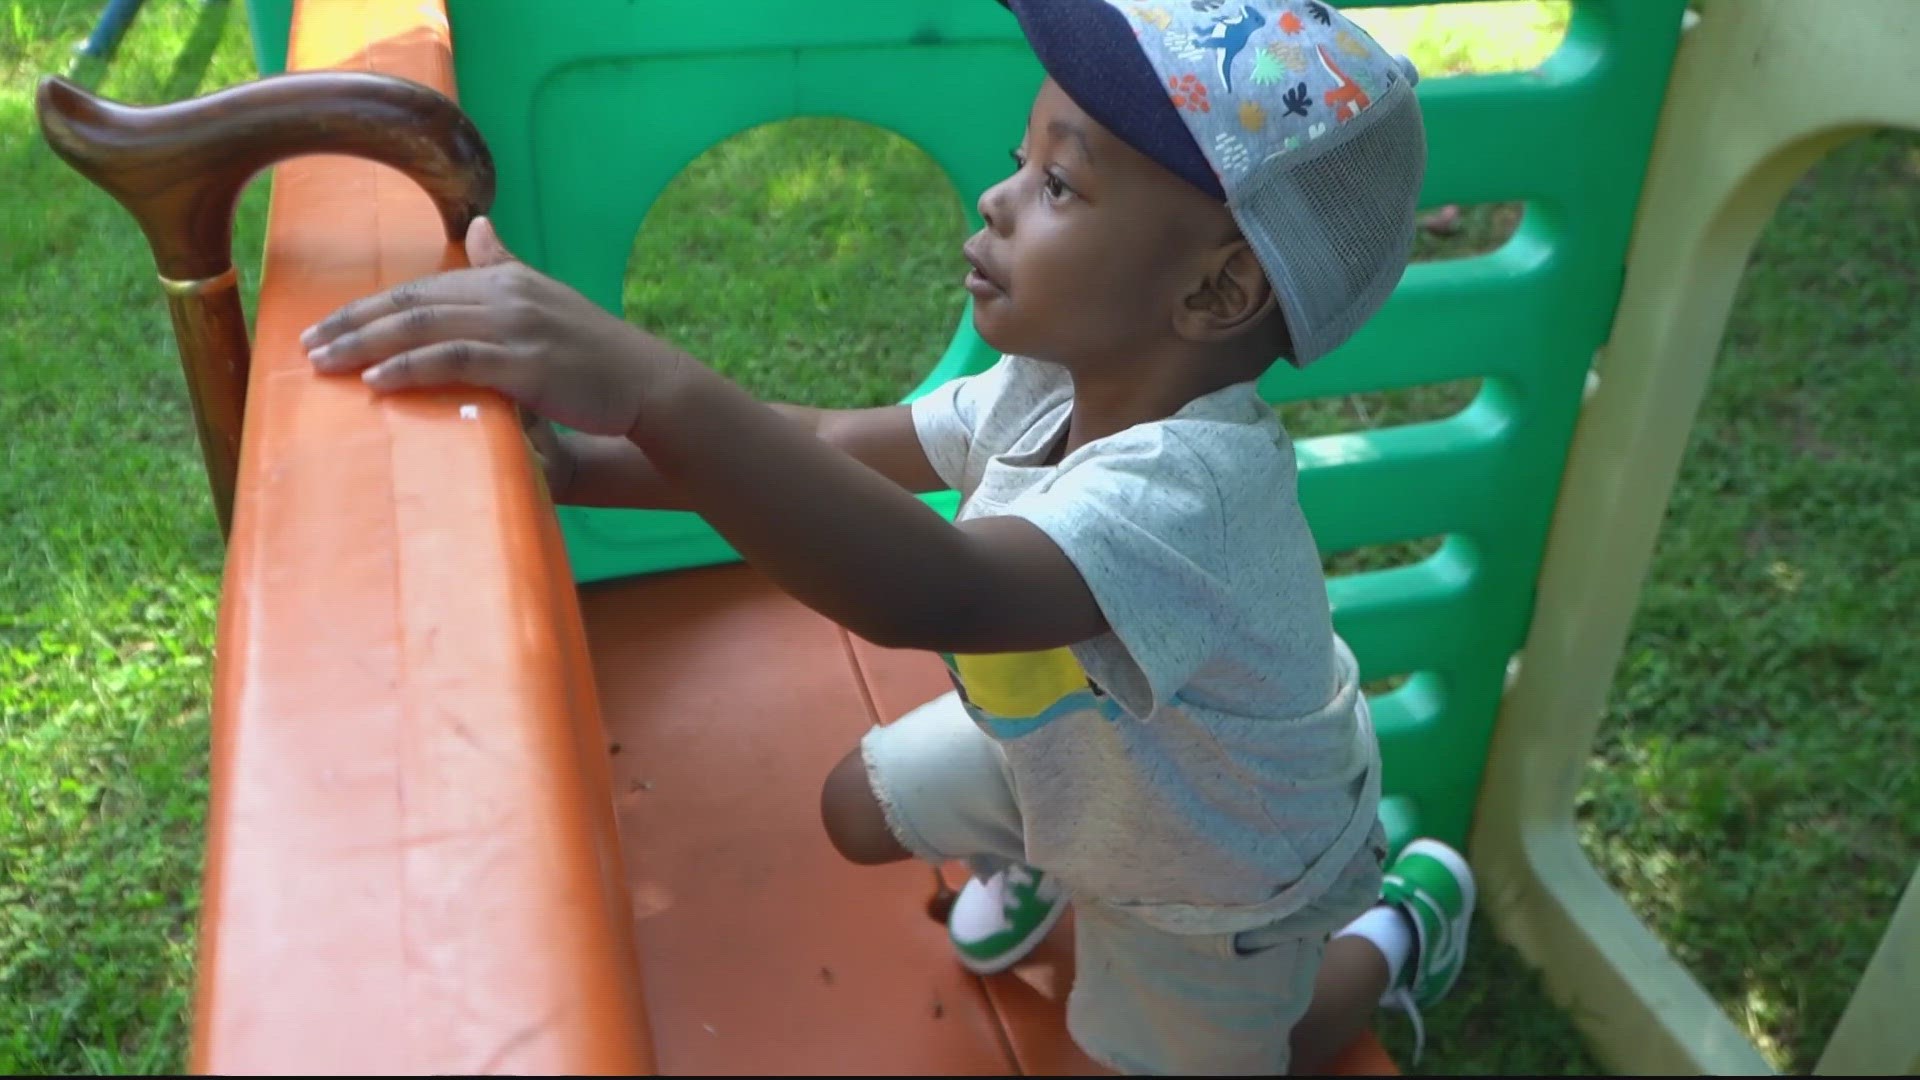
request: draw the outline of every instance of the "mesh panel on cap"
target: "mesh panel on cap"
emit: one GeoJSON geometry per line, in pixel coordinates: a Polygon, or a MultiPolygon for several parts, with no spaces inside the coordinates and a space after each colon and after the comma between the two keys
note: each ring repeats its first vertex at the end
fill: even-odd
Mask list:
{"type": "Polygon", "coordinates": [[[1303,367],[1345,341],[1386,301],[1403,274],[1414,238],[1414,217],[1425,161],[1424,130],[1412,88],[1402,80],[1378,104],[1326,138],[1346,137],[1322,151],[1288,154],[1271,162],[1270,171],[1257,167],[1233,195],[1234,214],[1276,288],[1295,347],[1294,364],[1303,367]]]}

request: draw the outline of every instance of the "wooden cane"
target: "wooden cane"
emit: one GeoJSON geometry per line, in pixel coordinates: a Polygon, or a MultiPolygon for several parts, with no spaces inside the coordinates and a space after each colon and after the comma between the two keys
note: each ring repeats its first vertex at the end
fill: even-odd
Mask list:
{"type": "Polygon", "coordinates": [[[60,157],[131,212],[149,243],[169,309],[223,538],[229,534],[250,363],[250,344],[231,254],[233,209],[248,180],[288,157],[321,154],[357,156],[391,167],[414,180],[431,196],[451,242],[461,242],[471,221],[491,208],[496,177],[491,156],[476,126],[450,98],[428,87],[401,78],[365,72],[313,71],[271,76],[183,101],[141,108],[104,99],[57,75],[40,81],[35,108],[43,136],[60,157]]]}

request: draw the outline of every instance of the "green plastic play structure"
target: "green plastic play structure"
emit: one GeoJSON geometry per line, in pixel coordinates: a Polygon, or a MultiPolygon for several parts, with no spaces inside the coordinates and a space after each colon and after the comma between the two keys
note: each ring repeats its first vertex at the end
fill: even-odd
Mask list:
{"type": "MultiPolygon", "coordinates": [[[[1381,813],[1395,848],[1420,833],[1464,845],[1507,669],[1528,628],[1545,533],[1587,372],[1612,320],[1643,174],[1680,28],[1684,0],[1601,0],[1577,4],[1563,46],[1537,71],[1422,83],[1432,154],[1423,205],[1525,201],[1525,222],[1506,246],[1481,258],[1414,266],[1381,315],[1336,356],[1302,373],[1280,364],[1261,386],[1272,402],[1483,379],[1470,407],[1441,421],[1301,441],[1302,498],[1324,553],[1444,536],[1440,549],[1420,563],[1330,581],[1337,623],[1372,681],[1405,675],[1404,684],[1374,701],[1389,795],[1381,813]]],[[[616,313],[634,238],[651,203],[685,166],[713,145],[754,126],[805,116],[846,117],[895,132],[925,150],[950,177],[974,229],[978,195],[1001,177],[1042,73],[1008,12],[988,0],[841,0],[830,6],[746,0],[720,8],[610,0],[570,0],[565,6],[450,0],[460,101],[487,137],[500,171],[496,218],[505,239],[528,260],[616,313]]],[[[733,550],[693,514],[562,507],[560,517],[580,583],[736,560],[733,550]]],[[[971,329],[970,309],[912,397],[997,359],[971,329]]],[[[251,0],[259,65],[264,73],[284,70],[290,0],[251,0]]],[[[957,499],[948,492],[928,500],[950,515],[957,499]]]]}

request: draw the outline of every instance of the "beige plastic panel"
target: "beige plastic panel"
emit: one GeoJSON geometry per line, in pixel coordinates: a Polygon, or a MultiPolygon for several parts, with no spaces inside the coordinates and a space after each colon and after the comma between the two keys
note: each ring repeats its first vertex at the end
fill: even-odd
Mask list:
{"type": "Polygon", "coordinates": [[[1920,869],[1916,870],[1888,924],[1882,939],[1814,1071],[1822,1075],[1914,1075],[1920,1072],[1920,869]]]}
{"type": "MultiPolygon", "coordinates": [[[[1542,573],[1535,621],[1499,719],[1476,817],[1471,852],[1488,911],[1500,933],[1541,969],[1550,991],[1572,1014],[1609,1070],[1633,1074],[1772,1073],[1767,1061],[1600,876],[1577,844],[1572,805],[1627,635],[1669,495],[1753,243],[1792,183],[1833,147],[1876,128],[1920,129],[1920,0],[1715,0],[1684,36],[1652,157],[1618,317],[1575,437],[1542,573]]],[[[1912,1070],[1920,1056],[1920,906],[1911,887],[1822,1064],[1867,1072],[1912,1070]],[[1888,1007],[1903,1010],[1904,1022],[1876,1018],[1888,1007]]]]}

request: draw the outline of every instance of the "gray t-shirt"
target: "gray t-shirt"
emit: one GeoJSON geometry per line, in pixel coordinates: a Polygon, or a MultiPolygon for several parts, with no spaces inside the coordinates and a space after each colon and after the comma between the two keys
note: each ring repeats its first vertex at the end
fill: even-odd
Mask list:
{"type": "Polygon", "coordinates": [[[1110,624],[1111,631],[1068,648],[1013,654],[944,655],[970,714],[1005,752],[1023,822],[1028,863],[1051,873],[1083,901],[1099,900],[1174,932],[1233,932],[1273,923],[1316,899],[1361,849],[1376,821],[1380,758],[1351,653],[1334,632],[1316,544],[1297,502],[1294,449],[1275,412],[1244,382],[1194,400],[1173,416],[1090,442],[1051,467],[1042,463],[1073,411],[1071,379],[1058,365],[1009,355],[980,375],[951,381],[912,403],[916,431],[934,469],[964,498],[959,518],[1018,515],[1048,533],[1081,572],[1110,624]]]}

